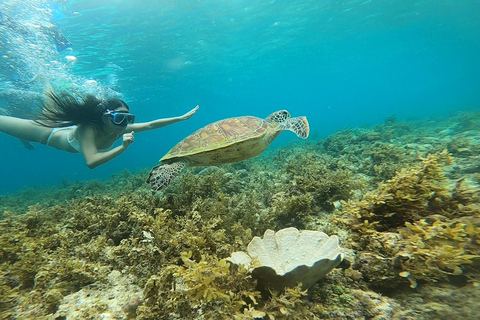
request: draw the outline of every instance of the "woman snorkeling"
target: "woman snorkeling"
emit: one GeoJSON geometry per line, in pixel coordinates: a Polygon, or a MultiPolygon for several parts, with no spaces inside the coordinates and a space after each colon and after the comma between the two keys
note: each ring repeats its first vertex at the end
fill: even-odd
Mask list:
{"type": "Polygon", "coordinates": [[[0,131],[23,140],[41,143],[64,151],[82,153],[88,167],[92,169],[109,161],[121,154],[134,142],[134,133],[157,129],[192,117],[197,110],[198,106],[181,116],[150,121],[142,123],[134,123],[135,115],[129,112],[129,106],[121,99],[113,99],[101,100],[89,94],[81,101],[66,93],[58,95],[52,92],[48,92],[41,112],[36,120],[23,119],[9,116],[0,116],[0,131]],[[122,145],[109,149],[119,137],[123,137],[122,145]]]}

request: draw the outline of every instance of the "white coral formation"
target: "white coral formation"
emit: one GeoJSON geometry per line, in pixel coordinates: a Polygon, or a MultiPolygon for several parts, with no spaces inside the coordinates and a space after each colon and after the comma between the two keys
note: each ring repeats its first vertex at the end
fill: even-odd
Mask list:
{"type": "Polygon", "coordinates": [[[272,230],[266,230],[263,239],[259,237],[254,237],[247,247],[247,252],[235,252],[228,260],[234,264],[243,265],[252,272],[252,276],[257,279],[260,287],[273,288],[280,290],[286,287],[292,287],[302,282],[302,288],[307,289],[338,265],[343,259],[343,254],[339,245],[337,236],[329,236],[322,232],[307,230],[300,231],[293,227],[280,230],[276,233],[272,230]]]}

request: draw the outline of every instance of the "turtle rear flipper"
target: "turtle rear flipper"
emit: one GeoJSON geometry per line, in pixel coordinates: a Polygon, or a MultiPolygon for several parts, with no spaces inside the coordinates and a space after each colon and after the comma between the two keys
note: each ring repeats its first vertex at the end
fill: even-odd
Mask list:
{"type": "Polygon", "coordinates": [[[158,165],[152,168],[148,178],[147,178],[146,182],[150,184],[152,191],[159,191],[165,188],[187,165],[187,161],[177,161],[179,162],[167,163],[158,165]]]}
{"type": "Polygon", "coordinates": [[[302,117],[297,117],[288,119],[282,124],[280,125],[282,130],[289,130],[293,132],[299,137],[303,139],[304,139],[308,138],[310,129],[309,130],[309,125],[308,121],[305,116],[300,116],[302,117]]]}

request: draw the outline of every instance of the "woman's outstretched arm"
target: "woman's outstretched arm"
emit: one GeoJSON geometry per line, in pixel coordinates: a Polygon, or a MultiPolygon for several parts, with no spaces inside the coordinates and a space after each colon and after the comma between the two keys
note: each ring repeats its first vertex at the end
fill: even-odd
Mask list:
{"type": "Polygon", "coordinates": [[[195,113],[199,107],[198,105],[188,112],[181,116],[176,117],[159,119],[147,122],[131,124],[127,126],[124,132],[129,132],[133,131],[136,133],[144,131],[152,130],[172,124],[181,121],[190,119],[195,113]]]}

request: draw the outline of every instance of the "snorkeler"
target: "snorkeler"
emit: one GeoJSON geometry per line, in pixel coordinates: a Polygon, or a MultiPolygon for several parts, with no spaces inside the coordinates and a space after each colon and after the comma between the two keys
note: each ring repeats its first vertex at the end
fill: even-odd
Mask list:
{"type": "Polygon", "coordinates": [[[56,94],[50,91],[46,96],[42,109],[37,120],[31,120],[8,116],[0,116],[0,131],[23,140],[39,143],[72,153],[82,153],[87,166],[92,169],[109,161],[123,153],[134,141],[134,133],[151,130],[166,126],[182,120],[186,120],[193,116],[197,110],[198,106],[181,116],[150,121],[142,123],[134,123],[135,115],[129,112],[129,107],[122,99],[101,100],[88,94],[81,102],[69,94],[56,94]],[[122,144],[110,150],[116,140],[123,136],[122,144]]]}

